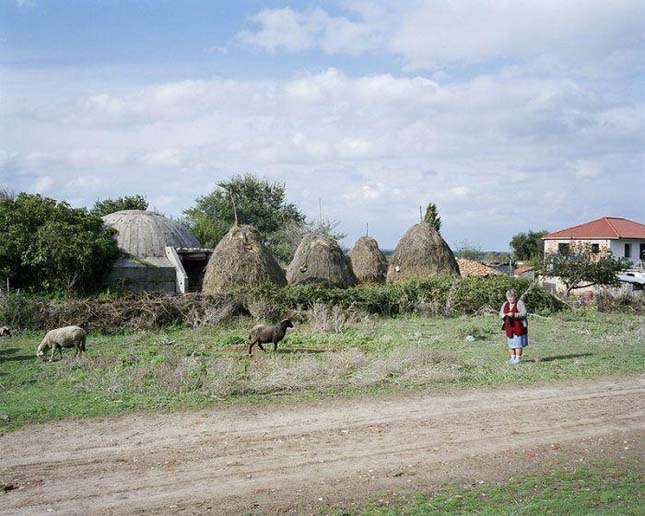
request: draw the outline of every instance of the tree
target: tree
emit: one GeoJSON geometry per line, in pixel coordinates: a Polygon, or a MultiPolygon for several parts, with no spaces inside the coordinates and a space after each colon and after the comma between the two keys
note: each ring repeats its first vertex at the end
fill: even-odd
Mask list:
{"type": "Polygon", "coordinates": [[[424,217],[424,222],[429,224],[439,233],[441,228],[442,223],[441,218],[438,214],[438,210],[437,206],[433,203],[428,203],[424,217]]]}
{"type": "Polygon", "coordinates": [[[565,285],[567,295],[574,289],[584,288],[596,285],[613,286],[621,284],[617,276],[629,267],[629,262],[624,259],[617,259],[608,252],[594,253],[591,244],[579,243],[570,245],[567,251],[548,254],[545,261],[545,268],[549,275],[560,277],[565,285]]]}
{"type": "Polygon", "coordinates": [[[485,254],[479,245],[466,241],[458,242],[458,246],[455,254],[459,258],[478,261],[482,260],[485,254]]]}
{"type": "Polygon", "coordinates": [[[214,247],[229,230],[234,221],[233,205],[231,201],[231,195],[234,199],[239,223],[253,225],[262,234],[269,249],[283,262],[288,262],[293,256],[295,249],[290,237],[297,234],[308,226],[305,217],[295,204],[289,203],[286,199],[284,183],[273,183],[257,178],[254,174],[236,175],[228,180],[218,184],[219,188],[204,196],[197,199],[195,207],[183,211],[186,217],[184,222],[206,247],[214,247]]]}
{"type": "Polygon", "coordinates": [[[538,231],[536,232],[529,230],[528,233],[519,233],[512,237],[510,244],[510,246],[513,250],[514,258],[517,260],[531,260],[542,261],[544,257],[544,242],[541,238],[549,232],[545,231],[538,231]]]}
{"type": "Polygon", "coordinates": [[[116,199],[107,199],[100,201],[96,201],[91,211],[101,217],[118,211],[127,210],[147,210],[149,204],[145,197],[138,195],[131,196],[127,196],[116,199]]]}
{"type": "Polygon", "coordinates": [[[84,209],[73,209],[66,203],[35,195],[22,193],[13,199],[0,200],[0,275],[17,287],[51,291],[84,291],[94,289],[120,251],[113,237],[113,230],[105,228],[99,216],[84,209]]]}

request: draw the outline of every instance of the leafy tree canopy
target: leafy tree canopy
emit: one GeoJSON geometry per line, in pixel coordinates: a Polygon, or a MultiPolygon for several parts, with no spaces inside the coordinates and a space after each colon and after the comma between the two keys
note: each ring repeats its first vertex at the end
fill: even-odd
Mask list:
{"type": "Polygon", "coordinates": [[[549,232],[544,230],[535,232],[530,230],[526,233],[519,233],[512,237],[510,244],[516,260],[531,260],[542,261],[544,257],[544,242],[541,238],[549,232]]]}
{"type": "Polygon", "coordinates": [[[545,260],[545,268],[549,275],[560,277],[566,287],[566,293],[569,294],[572,290],[596,285],[609,286],[621,284],[616,275],[628,269],[629,263],[626,259],[617,259],[608,252],[594,253],[591,244],[580,243],[570,245],[567,251],[548,254],[545,260]]]}
{"type": "Polygon", "coordinates": [[[99,201],[96,201],[91,211],[101,217],[118,211],[127,210],[147,210],[149,204],[145,197],[138,195],[131,196],[127,196],[116,199],[107,199],[99,201]]]}
{"type": "Polygon", "coordinates": [[[430,224],[439,233],[441,228],[442,223],[441,218],[438,214],[438,210],[437,206],[433,203],[429,203],[426,209],[424,217],[424,222],[430,224]]]}
{"type": "Polygon", "coordinates": [[[259,178],[252,174],[236,175],[228,180],[218,184],[219,188],[202,197],[198,198],[194,207],[184,211],[186,224],[206,247],[214,247],[229,230],[235,219],[230,195],[234,198],[239,223],[254,225],[265,239],[265,243],[278,258],[284,262],[291,260],[294,250],[293,236],[299,234],[307,225],[304,215],[296,205],[287,201],[285,191],[285,185],[281,183],[273,183],[259,178]]]}
{"type": "Polygon", "coordinates": [[[16,287],[50,291],[83,291],[95,288],[106,270],[119,253],[112,231],[105,228],[99,216],[84,209],[73,209],[66,203],[35,195],[21,193],[17,197],[0,200],[0,256],[0,277],[7,278],[16,287]]]}

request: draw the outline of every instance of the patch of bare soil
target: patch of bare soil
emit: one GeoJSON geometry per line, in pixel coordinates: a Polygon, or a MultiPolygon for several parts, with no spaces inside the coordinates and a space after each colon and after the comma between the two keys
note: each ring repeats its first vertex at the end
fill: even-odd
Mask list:
{"type": "Polygon", "coordinates": [[[522,388],[458,391],[454,395],[440,394],[356,399],[215,409],[208,411],[153,415],[132,415],[117,418],[58,422],[28,427],[0,437],[0,485],[12,487],[0,495],[0,515],[61,514],[311,514],[330,504],[350,504],[413,490],[429,491],[453,481],[467,484],[505,480],[514,473],[600,457],[623,458],[643,455],[645,376],[522,388]]]}

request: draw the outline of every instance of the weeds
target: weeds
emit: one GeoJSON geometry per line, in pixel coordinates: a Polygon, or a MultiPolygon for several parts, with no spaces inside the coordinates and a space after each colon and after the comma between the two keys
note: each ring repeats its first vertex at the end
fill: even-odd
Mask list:
{"type": "Polygon", "coordinates": [[[607,314],[589,311],[567,312],[530,320],[529,343],[522,366],[515,368],[507,367],[505,342],[496,314],[447,318],[402,317],[394,319],[371,316],[349,317],[356,312],[332,312],[324,305],[318,309],[327,332],[313,314],[311,323],[297,324],[295,332],[290,332],[277,353],[257,351],[252,359],[246,358],[246,336],[254,321],[247,319],[233,321],[222,326],[190,328],[172,327],[107,336],[90,332],[84,357],[75,358],[67,351],[63,359],[50,364],[37,361],[34,352],[41,335],[26,333],[3,339],[0,349],[0,383],[4,389],[0,398],[0,426],[13,427],[27,423],[72,416],[108,415],[134,409],[204,407],[216,400],[243,401],[279,393],[293,396],[321,396],[330,393],[363,393],[380,390],[438,389],[488,385],[523,384],[610,375],[642,374],[645,370],[644,342],[645,324],[642,318],[627,314],[607,314]],[[465,341],[467,335],[477,336],[474,342],[465,341]]]}

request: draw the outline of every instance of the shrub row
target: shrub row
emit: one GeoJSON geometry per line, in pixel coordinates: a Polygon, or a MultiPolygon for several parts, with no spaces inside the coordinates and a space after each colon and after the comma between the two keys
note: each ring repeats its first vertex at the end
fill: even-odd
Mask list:
{"type": "MultiPolygon", "coordinates": [[[[114,298],[104,297],[58,300],[24,294],[7,294],[0,296],[0,324],[19,329],[43,330],[73,324],[77,324],[91,330],[108,333],[131,329],[156,328],[178,324],[193,326],[216,324],[234,315],[249,314],[260,320],[277,320],[287,315],[292,316],[317,304],[340,307],[366,313],[390,316],[415,313],[423,315],[454,315],[475,313],[481,311],[497,311],[503,302],[506,290],[514,287],[520,294],[530,287],[526,280],[500,276],[487,279],[439,277],[424,281],[393,285],[364,286],[345,290],[315,285],[302,285],[279,288],[267,285],[219,296],[190,295],[177,297],[142,295],[127,295],[114,298]]],[[[541,287],[533,287],[527,295],[526,302],[530,310],[538,313],[555,311],[561,308],[561,303],[541,287]]]]}

